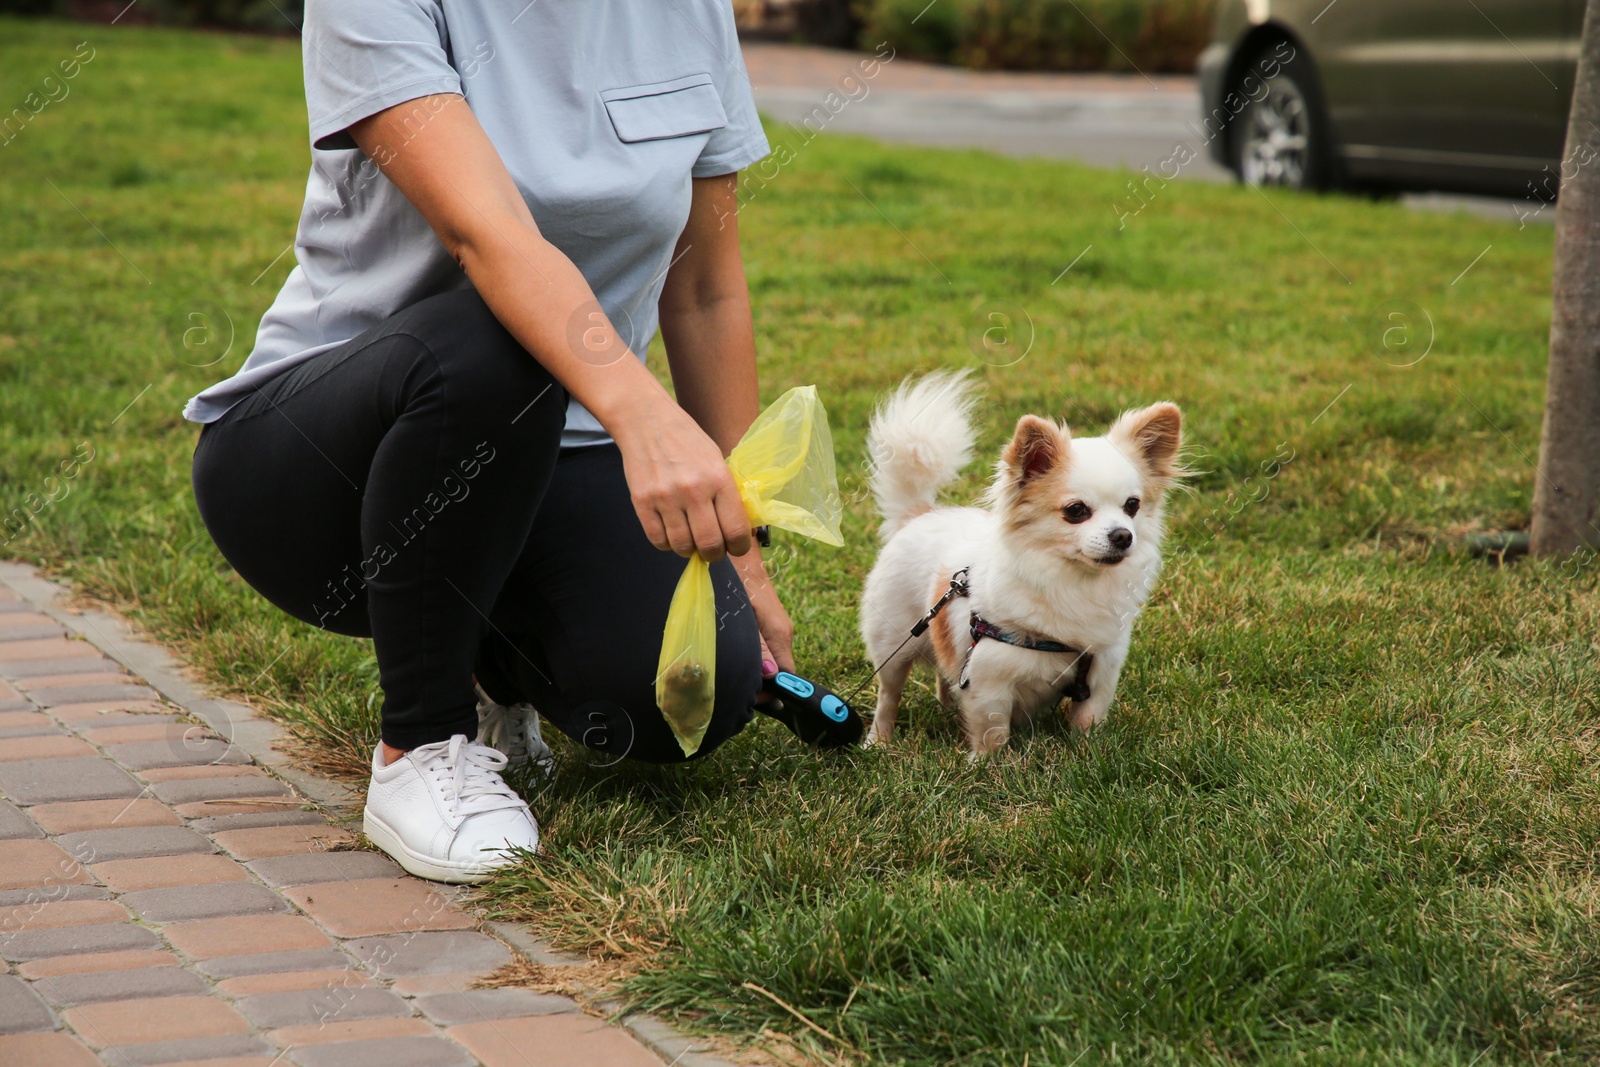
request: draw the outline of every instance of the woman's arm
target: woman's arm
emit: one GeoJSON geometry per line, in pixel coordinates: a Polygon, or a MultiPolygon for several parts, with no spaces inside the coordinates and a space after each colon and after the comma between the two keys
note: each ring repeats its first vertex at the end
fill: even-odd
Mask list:
{"type": "MultiPolygon", "coordinates": [[[[677,246],[659,303],[660,327],[679,403],[726,453],[731,451],[759,412],[756,361],[750,299],[739,245],[736,174],[694,180],[690,215],[677,246]]],[[[734,560],[755,611],[769,657],[776,667],[794,671],[792,655],[793,627],[767,576],[758,546],[734,560]]]]}
{"type": "Polygon", "coordinates": [[[636,512],[652,544],[687,555],[696,550],[709,561],[747,552],[751,543],[749,522],[719,447],[631,353],[600,310],[594,294],[574,264],[544,238],[498,154],[462,96],[449,94],[413,99],[351,125],[352,139],[422,214],[501,323],[605,428],[618,443],[636,512]]]}
{"type": "Polygon", "coordinates": [[[678,402],[728,454],[759,412],[752,315],[737,226],[737,174],[694,180],[690,215],[674,253],[659,303],[660,326],[678,402]]]}

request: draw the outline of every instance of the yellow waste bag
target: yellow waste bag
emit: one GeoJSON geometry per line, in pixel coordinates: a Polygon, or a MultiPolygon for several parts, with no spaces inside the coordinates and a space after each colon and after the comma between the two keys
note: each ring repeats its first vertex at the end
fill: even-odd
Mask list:
{"type": "MultiPolygon", "coordinates": [[[[727,460],[752,524],[777,527],[837,546],[843,543],[840,526],[842,508],[827,417],[813,385],[788,390],[756,419],[727,460]]],[[[670,605],[659,659],[656,693],[658,703],[686,757],[699,750],[713,711],[717,625],[714,591],[707,563],[696,554],[689,559],[670,605]]]]}

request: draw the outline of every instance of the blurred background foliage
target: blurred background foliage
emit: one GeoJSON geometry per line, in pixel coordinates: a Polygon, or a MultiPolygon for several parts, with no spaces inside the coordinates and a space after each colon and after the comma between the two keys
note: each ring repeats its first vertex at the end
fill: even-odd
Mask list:
{"type": "MultiPolygon", "coordinates": [[[[941,39],[932,40],[923,57],[977,68],[1063,70],[1107,70],[1161,72],[1190,71],[1209,34],[1213,0],[968,0],[958,0],[931,8],[923,21],[932,20],[941,39]]],[[[914,39],[915,0],[874,0],[866,32],[880,39],[914,39]]]]}
{"type": "MultiPolygon", "coordinates": [[[[901,55],[975,68],[1024,70],[1190,72],[1210,32],[1216,0],[933,0],[767,0],[731,0],[742,32],[752,36],[837,47],[874,49],[887,40],[901,55]]],[[[240,29],[272,33],[295,33],[303,17],[303,0],[139,0],[131,5],[124,0],[0,0],[0,13],[81,18],[90,21],[240,29]]]]}
{"type": "Polygon", "coordinates": [[[975,68],[1040,70],[1190,72],[1209,35],[1217,0],[934,0],[775,0],[735,0],[735,10],[746,32],[833,46],[871,48],[886,40],[904,55],[975,68]]]}
{"type": "Polygon", "coordinates": [[[271,33],[297,33],[303,17],[304,0],[137,0],[133,4],[127,0],[0,0],[0,14],[51,16],[106,23],[146,25],[157,24],[202,28],[239,29],[271,33]]]}

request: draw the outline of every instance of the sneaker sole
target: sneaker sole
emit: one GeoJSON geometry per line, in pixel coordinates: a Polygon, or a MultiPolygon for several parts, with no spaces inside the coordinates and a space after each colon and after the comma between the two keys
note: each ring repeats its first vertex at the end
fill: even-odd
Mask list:
{"type": "Polygon", "coordinates": [[[363,831],[369,839],[410,873],[423,879],[450,884],[477,884],[488,881],[496,871],[510,863],[488,866],[477,864],[452,864],[419,854],[405,845],[398,835],[368,810],[364,810],[363,831]]]}

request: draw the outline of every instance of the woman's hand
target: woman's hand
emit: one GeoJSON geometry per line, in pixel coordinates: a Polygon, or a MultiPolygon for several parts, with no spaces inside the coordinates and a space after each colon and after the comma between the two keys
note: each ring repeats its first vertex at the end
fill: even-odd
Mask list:
{"type": "Polygon", "coordinates": [[[751,528],[746,511],[721,450],[692,417],[663,393],[641,396],[636,409],[624,418],[613,419],[612,435],[623,457],[626,480],[639,519],[651,544],[687,557],[696,552],[708,562],[717,562],[727,555],[744,556],[752,550],[751,528]]]}
{"type": "Polygon", "coordinates": [[[764,678],[770,678],[780,670],[795,672],[792,650],[794,630],[793,625],[766,572],[759,547],[752,547],[748,553],[734,558],[734,565],[741,578],[755,614],[760,632],[763,656],[762,674],[764,678]]]}

